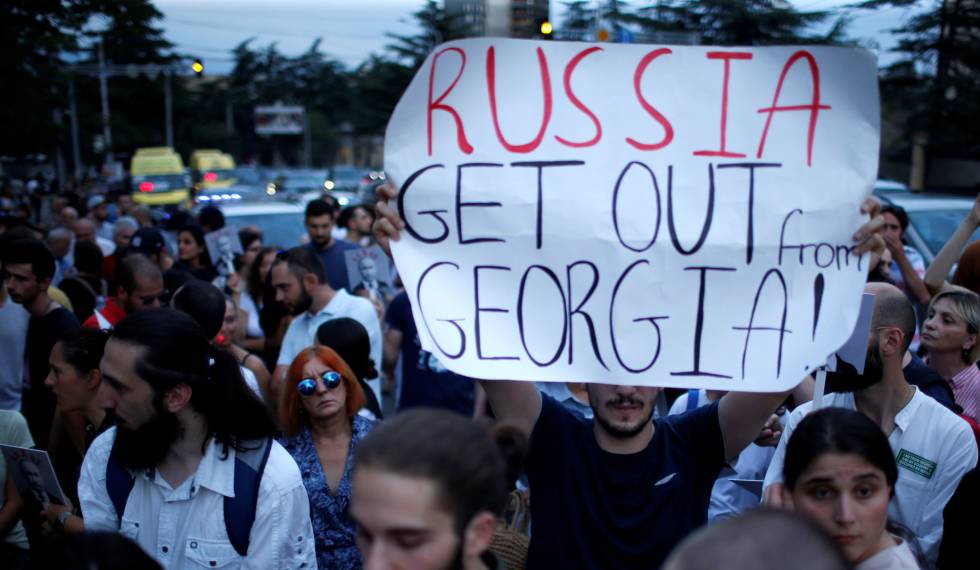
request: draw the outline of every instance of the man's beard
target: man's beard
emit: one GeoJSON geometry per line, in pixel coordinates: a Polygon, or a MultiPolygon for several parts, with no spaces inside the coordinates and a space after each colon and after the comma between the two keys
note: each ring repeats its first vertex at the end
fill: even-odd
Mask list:
{"type": "Polygon", "coordinates": [[[838,370],[834,372],[827,372],[825,392],[854,392],[861,391],[875,385],[883,379],[883,366],[880,354],[880,348],[876,338],[873,343],[868,349],[863,374],[857,374],[856,369],[838,358],[838,370]]]}
{"type": "Polygon", "coordinates": [[[298,301],[294,306],[291,312],[292,316],[298,316],[308,311],[312,304],[312,296],[300,285],[300,297],[298,301]]]}
{"type": "Polygon", "coordinates": [[[181,427],[175,415],[162,409],[162,404],[154,398],[154,416],[138,428],[130,429],[117,424],[115,446],[118,457],[124,466],[135,471],[153,468],[165,458],[171,446],[178,438],[181,432],[181,427]]]}
{"type": "MultiPolygon", "coordinates": [[[[637,422],[637,424],[626,428],[614,425],[609,422],[593,405],[593,416],[595,420],[604,431],[611,436],[618,439],[629,439],[634,437],[642,431],[651,420],[653,411],[653,406],[649,404],[649,412],[645,420],[637,422]]],[[[626,403],[640,404],[645,406],[648,404],[631,396],[620,395],[617,399],[604,402],[601,406],[606,407],[620,405],[626,403]]]]}

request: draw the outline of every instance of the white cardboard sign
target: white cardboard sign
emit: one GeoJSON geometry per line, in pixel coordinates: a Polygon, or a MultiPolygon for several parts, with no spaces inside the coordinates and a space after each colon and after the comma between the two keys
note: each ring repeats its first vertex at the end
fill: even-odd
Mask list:
{"type": "Polygon", "coordinates": [[[434,50],[404,93],[389,123],[385,141],[386,173],[402,191],[397,205],[408,227],[392,251],[409,295],[423,346],[455,372],[477,378],[592,382],[765,391],[791,387],[842,345],[853,329],[869,260],[852,254],[852,235],[862,222],[858,204],[870,191],[877,172],[879,113],[875,57],[865,50],[811,46],[758,48],[597,44],[482,38],[445,43],[434,50]]]}

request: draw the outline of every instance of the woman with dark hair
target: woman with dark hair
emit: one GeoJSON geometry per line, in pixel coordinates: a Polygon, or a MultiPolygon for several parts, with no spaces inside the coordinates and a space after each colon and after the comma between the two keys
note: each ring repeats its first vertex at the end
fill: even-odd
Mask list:
{"type": "Polygon", "coordinates": [[[219,275],[212,263],[207,250],[203,229],[198,224],[188,224],[181,227],[178,231],[178,259],[174,266],[178,270],[182,271],[194,278],[211,282],[219,275]]]}
{"type": "Polygon", "coordinates": [[[267,289],[271,292],[274,305],[274,291],[271,287],[267,287],[268,279],[276,254],[276,249],[272,247],[262,247],[249,265],[243,267],[244,274],[240,288],[239,299],[239,307],[248,314],[245,338],[240,342],[241,346],[247,350],[260,354],[265,360],[270,360],[267,354],[266,337],[270,335],[266,332],[263,312],[266,305],[266,295],[267,289]]]}
{"type": "Polygon", "coordinates": [[[76,274],[65,278],[60,282],[58,287],[64,292],[71,302],[73,311],[81,323],[90,317],[96,309],[101,309],[108,297],[109,287],[107,282],[102,276],[103,254],[98,245],[93,242],[83,241],[76,243],[74,249],[74,259],[76,274]]]}
{"type": "Polygon", "coordinates": [[[369,419],[384,419],[381,407],[374,393],[366,382],[367,379],[373,379],[378,377],[377,365],[370,356],[370,339],[368,333],[362,324],[356,320],[346,317],[328,320],[317,328],[315,341],[316,345],[333,349],[349,366],[364,392],[366,401],[362,412],[366,410],[372,415],[369,419]]]}
{"type": "Polygon", "coordinates": [[[358,544],[366,566],[408,568],[415,570],[439,570],[447,568],[495,569],[500,567],[498,559],[489,549],[500,516],[507,502],[509,485],[507,462],[500,450],[501,440],[495,441],[483,427],[452,411],[419,408],[403,412],[381,425],[364,440],[357,452],[354,470],[352,515],[359,528],[358,544]],[[401,538],[403,527],[412,529],[410,541],[401,538]]]}
{"type": "MultiPolygon", "coordinates": [[[[102,382],[100,363],[108,336],[107,332],[98,329],[82,328],[65,333],[52,349],[50,359],[50,372],[44,383],[55,394],[62,432],[56,437],[51,459],[63,488],[73,504],[77,504],[76,490],[82,459],[95,437],[113,425],[112,418],[107,415],[96,397],[102,382]]],[[[73,515],[71,507],[52,504],[46,507],[42,514],[52,526],[71,532],[80,532],[85,529],[80,516],[73,515]]]]}
{"type": "Polygon", "coordinates": [[[298,354],[288,368],[285,382],[280,390],[279,417],[284,434],[283,445],[299,466],[309,498],[318,567],[322,569],[358,569],[362,567],[361,556],[355,544],[356,528],[349,514],[351,491],[350,474],[354,456],[361,441],[374,426],[374,422],[357,414],[364,402],[364,392],[350,368],[332,349],[323,346],[305,349],[298,354]]]}
{"type": "Polygon", "coordinates": [[[935,296],[929,304],[927,316],[922,328],[921,346],[928,351],[927,364],[950,384],[956,404],[963,408],[963,414],[976,422],[980,422],[980,369],[977,365],[980,354],[980,297],[973,292],[957,286],[951,286],[935,296]]]}
{"type": "Polygon", "coordinates": [[[896,461],[887,439],[879,426],[862,413],[842,408],[826,408],[810,414],[799,423],[787,444],[783,473],[785,485],[782,494],[783,505],[815,519],[838,544],[857,570],[919,570],[919,565],[908,542],[888,532],[888,507],[898,475],[896,461]]]}
{"type": "Polygon", "coordinates": [[[265,370],[264,378],[268,379],[268,372],[257,358],[248,358],[250,354],[244,351],[238,352],[231,349],[238,348],[233,345],[227,346],[226,339],[220,337],[225,324],[227,312],[227,298],[217,287],[210,283],[198,280],[190,280],[174,293],[171,303],[173,308],[191,316],[201,327],[206,336],[216,345],[227,351],[238,361],[243,380],[259,398],[264,400],[268,382],[260,382],[259,374],[265,370]]]}

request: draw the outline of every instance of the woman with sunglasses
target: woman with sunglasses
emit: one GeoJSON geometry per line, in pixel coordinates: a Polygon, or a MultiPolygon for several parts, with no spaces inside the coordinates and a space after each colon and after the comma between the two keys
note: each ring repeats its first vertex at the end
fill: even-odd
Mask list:
{"type": "Polygon", "coordinates": [[[349,513],[351,494],[350,470],[356,448],[375,423],[357,414],[365,400],[364,393],[347,364],[331,348],[321,347],[306,348],[298,354],[288,368],[285,382],[280,390],[279,417],[284,436],[281,442],[299,466],[309,498],[318,567],[342,570],[362,568],[361,557],[356,545],[356,529],[349,513]]]}

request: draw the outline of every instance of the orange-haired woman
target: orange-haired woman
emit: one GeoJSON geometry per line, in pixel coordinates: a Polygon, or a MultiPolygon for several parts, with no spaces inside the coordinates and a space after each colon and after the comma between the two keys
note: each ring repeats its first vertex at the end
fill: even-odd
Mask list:
{"type": "Polygon", "coordinates": [[[331,349],[324,347],[306,348],[297,355],[288,369],[285,383],[282,387],[279,416],[284,435],[282,444],[298,464],[309,498],[319,568],[361,569],[361,557],[355,543],[356,528],[349,514],[351,492],[350,473],[354,451],[375,423],[357,414],[365,400],[364,393],[347,364],[331,349]]]}

